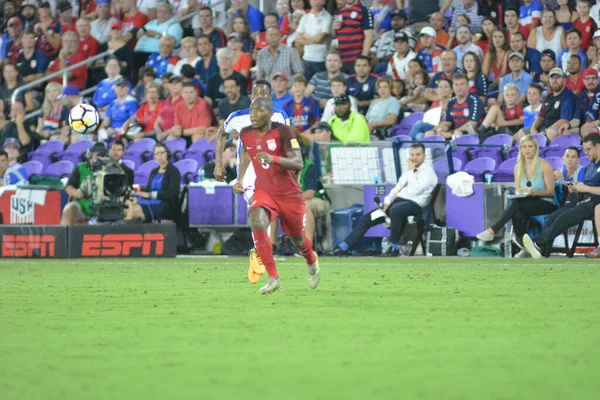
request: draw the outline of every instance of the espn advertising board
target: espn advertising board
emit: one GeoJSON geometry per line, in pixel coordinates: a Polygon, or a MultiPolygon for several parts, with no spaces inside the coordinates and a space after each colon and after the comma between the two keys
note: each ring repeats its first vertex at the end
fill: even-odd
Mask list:
{"type": "Polygon", "coordinates": [[[67,258],[68,254],[68,228],[59,226],[38,226],[16,225],[0,225],[0,256],[3,258],[67,258]]]}

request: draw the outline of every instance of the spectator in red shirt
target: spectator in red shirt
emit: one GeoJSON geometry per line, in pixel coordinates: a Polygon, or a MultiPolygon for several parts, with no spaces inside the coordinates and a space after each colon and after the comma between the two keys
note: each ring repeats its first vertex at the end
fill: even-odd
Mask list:
{"type": "Polygon", "coordinates": [[[79,37],[79,44],[78,53],[84,56],[85,59],[89,58],[98,54],[99,50],[99,43],[90,35],[91,29],[90,20],[86,17],[82,17],[77,20],[76,25],[76,30],[79,37]]]}
{"type": "Polygon", "coordinates": [[[134,140],[139,140],[145,137],[151,137],[156,138],[154,127],[161,110],[161,103],[159,97],[160,87],[161,86],[154,82],[150,82],[145,87],[145,97],[146,103],[141,106],[137,111],[136,114],[126,121],[123,126],[123,130],[128,131],[130,124],[135,122],[139,123],[142,128],[142,132],[141,132],[135,136],[134,140]]]}
{"type": "Polygon", "coordinates": [[[163,102],[159,116],[155,124],[155,130],[158,132],[157,137],[157,141],[164,141],[169,136],[171,128],[174,126],[174,110],[175,106],[183,102],[184,102],[182,95],[182,79],[178,76],[172,76],[169,80],[166,86],[170,94],[168,98],[163,102]]]}
{"type": "Polygon", "coordinates": [[[577,2],[576,9],[580,16],[573,24],[573,28],[577,29],[581,34],[581,49],[586,53],[588,49],[592,44],[592,37],[597,29],[597,25],[595,21],[590,16],[590,12],[591,4],[590,0],[581,0],[577,2]]]}
{"type": "Polygon", "coordinates": [[[42,55],[51,60],[55,58],[61,46],[61,28],[59,23],[52,18],[50,5],[48,1],[41,2],[38,10],[40,22],[35,25],[34,29],[38,39],[37,41],[38,49],[42,55]]]}
{"type": "Polygon", "coordinates": [[[76,32],[76,22],[73,18],[73,12],[72,5],[67,1],[65,0],[58,3],[56,7],[57,9],[58,19],[60,23],[61,27],[61,32],[64,33],[68,31],[76,32]]]}
{"type": "MultiPolygon", "coordinates": [[[[84,56],[78,53],[79,42],[76,32],[69,31],[63,34],[62,41],[63,48],[59,53],[58,58],[51,63],[47,71],[47,75],[64,69],[70,66],[85,60],[84,56]]],[[[67,73],[68,84],[74,85],[81,90],[84,89],[87,81],[88,73],[87,68],[85,65],[67,73]]],[[[61,77],[50,80],[53,82],[63,83],[61,77]]]]}
{"type": "Polygon", "coordinates": [[[569,76],[565,78],[565,87],[573,92],[577,96],[583,92],[585,88],[581,71],[582,66],[580,57],[576,54],[572,54],[569,58],[567,62],[567,69],[569,76]]]}
{"type": "MultiPolygon", "coordinates": [[[[143,28],[149,21],[148,16],[138,10],[136,0],[121,0],[121,6],[124,16],[121,22],[122,22],[123,35],[133,50],[137,42],[136,34],[138,30],[143,28]]],[[[143,53],[136,54],[136,65],[140,66],[145,64],[149,54],[143,53]]]]}
{"type": "Polygon", "coordinates": [[[183,137],[188,143],[188,145],[205,137],[207,128],[212,124],[212,111],[210,105],[201,98],[197,96],[196,87],[193,82],[187,82],[183,84],[182,96],[185,101],[176,105],[174,109],[175,121],[175,125],[169,130],[169,139],[183,137]]]}
{"type": "Polygon", "coordinates": [[[272,27],[278,27],[279,22],[278,17],[276,13],[267,13],[264,19],[265,31],[259,33],[255,42],[253,53],[253,58],[255,61],[259,50],[268,47],[269,43],[266,37],[266,32],[272,27]]]}

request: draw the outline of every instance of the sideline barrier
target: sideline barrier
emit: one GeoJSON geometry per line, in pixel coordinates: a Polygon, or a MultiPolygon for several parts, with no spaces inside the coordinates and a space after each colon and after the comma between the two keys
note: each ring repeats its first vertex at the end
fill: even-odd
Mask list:
{"type": "Polygon", "coordinates": [[[0,237],[1,243],[0,254],[2,258],[68,258],[68,228],[63,226],[43,226],[21,225],[0,225],[0,237]]]}
{"type": "Polygon", "coordinates": [[[57,189],[53,187],[27,185],[29,186],[8,186],[0,191],[0,211],[3,216],[3,224],[9,224],[60,225],[61,213],[61,194],[62,188],[57,189]]]}

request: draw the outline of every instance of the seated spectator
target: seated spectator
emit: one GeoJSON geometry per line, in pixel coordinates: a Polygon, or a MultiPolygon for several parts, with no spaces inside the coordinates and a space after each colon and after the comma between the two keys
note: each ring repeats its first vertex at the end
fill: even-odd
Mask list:
{"type": "MultiPolygon", "coordinates": [[[[222,162],[223,168],[225,172],[225,182],[229,183],[233,181],[237,178],[236,160],[237,158],[236,145],[232,142],[227,142],[224,149],[223,153],[222,162]]],[[[214,173],[215,167],[215,160],[211,160],[204,164],[203,168],[204,174],[205,179],[215,179],[214,173]]]]}
{"type": "MultiPolygon", "coordinates": [[[[135,48],[137,41],[137,32],[143,29],[149,21],[149,16],[138,10],[137,4],[137,0],[121,0],[121,9],[123,16],[121,19],[124,39],[126,43],[129,43],[131,48],[135,48]]],[[[147,60],[149,53],[140,53],[136,53],[136,65],[143,65],[147,60]]]]}
{"type": "MultiPolygon", "coordinates": [[[[12,62],[7,62],[2,69],[2,75],[4,82],[0,87],[0,112],[4,112],[4,114],[8,114],[10,110],[12,96],[15,90],[24,84],[20,77],[19,71],[16,65],[12,62]]],[[[17,100],[24,103],[27,112],[30,112],[34,110],[34,100],[31,92],[26,90],[18,93],[17,100]]]]}
{"type": "Polygon", "coordinates": [[[360,219],[358,224],[352,231],[345,240],[337,245],[332,254],[336,256],[346,256],[354,248],[364,236],[369,228],[384,223],[388,218],[391,223],[391,233],[390,238],[391,250],[385,256],[397,256],[402,255],[399,246],[409,215],[419,219],[422,215],[423,209],[428,203],[431,195],[438,182],[437,176],[434,170],[425,163],[426,154],[423,144],[415,143],[410,146],[410,155],[408,161],[408,169],[402,173],[397,184],[385,198],[383,208],[378,208],[366,214],[360,219]]]}
{"type": "Polygon", "coordinates": [[[185,85],[186,82],[190,82],[194,84],[196,88],[198,97],[203,97],[206,92],[206,87],[200,80],[195,77],[195,72],[194,68],[190,65],[185,65],[182,67],[181,74],[182,81],[185,85]]]}
{"type": "Polygon", "coordinates": [[[555,53],[551,50],[546,50],[541,54],[540,65],[541,72],[536,77],[536,81],[542,84],[544,90],[546,90],[550,82],[549,74],[551,70],[557,66],[555,53]]]}
{"type": "Polygon", "coordinates": [[[76,31],[79,37],[79,44],[78,53],[82,55],[86,59],[93,57],[99,53],[99,44],[94,37],[91,36],[91,25],[90,20],[86,17],[82,17],[76,20],[76,31]]]}
{"type": "Polygon", "coordinates": [[[135,63],[135,59],[133,49],[127,43],[126,39],[123,35],[123,23],[118,21],[112,23],[110,28],[109,39],[106,43],[100,46],[100,52],[111,51],[113,52],[113,56],[117,57],[120,61],[121,67],[121,73],[124,77],[128,77],[132,75],[133,70],[135,63]]]}
{"type": "Polygon", "coordinates": [[[539,114],[541,110],[542,106],[541,102],[543,91],[542,87],[538,84],[533,83],[529,85],[527,93],[527,103],[529,104],[524,110],[524,128],[519,130],[513,137],[513,144],[518,143],[522,137],[527,133],[524,132],[529,132],[536,118],[539,114]]]}
{"type": "Polygon", "coordinates": [[[408,36],[403,32],[398,32],[395,37],[394,42],[394,47],[396,51],[390,59],[387,69],[387,75],[392,76],[397,79],[407,79],[408,62],[416,57],[416,54],[410,50],[408,43],[408,36]]]}
{"type": "Polygon", "coordinates": [[[534,48],[541,52],[548,49],[552,50],[557,55],[561,53],[562,49],[567,47],[565,36],[565,30],[559,25],[557,25],[556,16],[554,11],[550,9],[544,9],[542,13],[542,21],[541,25],[534,29],[532,29],[527,42],[527,47],[534,48]]]}
{"type": "Polygon", "coordinates": [[[172,72],[175,66],[179,62],[179,57],[172,55],[175,47],[175,39],[170,36],[165,36],[160,39],[159,52],[151,54],[148,59],[146,65],[153,67],[159,79],[167,73],[172,72]]]}
{"type": "Polygon", "coordinates": [[[482,72],[482,68],[481,61],[475,53],[468,52],[463,56],[462,67],[462,72],[469,78],[469,92],[478,96],[485,103],[488,92],[488,84],[487,77],[482,72]]]}
{"type": "Polygon", "coordinates": [[[267,79],[271,80],[275,73],[282,72],[289,76],[304,72],[304,67],[300,56],[297,50],[287,45],[280,43],[281,37],[281,33],[277,27],[271,27],[267,33],[268,47],[259,51],[257,57],[257,77],[260,79],[267,79]]]}
{"type": "Polygon", "coordinates": [[[288,90],[288,77],[285,73],[279,72],[274,75],[272,80],[273,86],[273,91],[272,98],[275,108],[282,109],[285,104],[294,98],[288,90]]]}
{"type": "Polygon", "coordinates": [[[60,23],[52,18],[50,3],[47,0],[40,3],[38,10],[39,18],[40,22],[33,27],[36,34],[38,50],[41,54],[49,60],[56,58],[61,47],[61,34],[62,32],[60,23]]]}
{"type": "Polygon", "coordinates": [[[380,34],[370,49],[371,63],[372,67],[375,68],[375,73],[384,73],[395,52],[397,52],[395,44],[396,36],[406,36],[408,46],[410,51],[414,52],[416,44],[413,31],[406,27],[408,20],[404,10],[397,10],[391,14],[391,29],[380,34]],[[400,33],[405,35],[396,35],[400,33]]]}
{"type": "Polygon", "coordinates": [[[169,132],[174,125],[175,121],[174,116],[174,110],[177,105],[184,102],[182,95],[182,78],[177,76],[172,76],[166,86],[169,92],[169,97],[162,103],[160,112],[155,125],[155,130],[158,132],[157,137],[157,141],[163,141],[169,136],[169,132]]]}
{"type": "Polygon", "coordinates": [[[113,23],[119,21],[110,15],[110,0],[97,0],[95,6],[95,10],[97,18],[92,21],[90,25],[90,34],[100,45],[108,42],[111,27],[113,23]]]}
{"type": "MultiPolygon", "coordinates": [[[[516,194],[524,194],[528,197],[513,199],[509,207],[504,210],[499,220],[489,228],[477,235],[477,239],[486,242],[493,241],[495,234],[511,219],[514,235],[513,241],[519,248],[523,249],[523,236],[526,232],[526,225],[530,217],[549,214],[556,210],[557,205],[554,199],[554,173],[550,164],[539,156],[539,145],[534,137],[529,135],[522,138],[519,144],[519,152],[517,165],[515,169],[515,184],[516,194]]],[[[516,257],[521,258],[526,252],[520,252],[516,257]]]]}
{"type": "MultiPolygon", "coordinates": [[[[161,143],[157,143],[154,147],[153,151],[154,159],[158,163],[158,167],[154,169],[151,173],[147,184],[143,191],[137,192],[133,198],[128,201],[128,208],[126,208],[124,218],[127,221],[140,221],[149,223],[162,219],[170,219],[176,221],[178,217],[178,212],[179,188],[181,177],[178,169],[169,162],[169,152],[166,146],[161,143]]],[[[190,92],[195,94],[195,90],[190,92]]]]}
{"type": "Polygon", "coordinates": [[[96,106],[99,110],[104,111],[108,106],[117,96],[115,92],[115,83],[124,77],[120,74],[121,70],[119,61],[116,57],[112,56],[107,60],[104,68],[107,78],[99,82],[92,98],[96,106]]]}
{"type": "Polygon", "coordinates": [[[125,147],[124,143],[119,140],[115,140],[110,144],[109,151],[109,158],[113,161],[118,163],[125,173],[126,177],[126,183],[127,187],[132,188],[134,181],[134,171],[121,162],[124,155],[125,147]]]}
{"type": "Polygon", "coordinates": [[[392,80],[388,77],[377,79],[376,89],[380,97],[374,100],[371,104],[366,115],[366,119],[368,123],[369,132],[381,139],[391,136],[391,128],[397,121],[400,111],[400,106],[395,97],[391,96],[392,80]]]}
{"type": "Polygon", "coordinates": [[[452,96],[452,81],[443,77],[438,83],[438,86],[436,90],[439,100],[433,102],[421,121],[417,121],[411,128],[408,134],[413,140],[421,140],[427,131],[434,129],[436,125],[440,123],[445,116],[446,112],[447,106],[452,96]],[[424,121],[426,120],[431,121],[433,120],[437,123],[433,124],[424,121]],[[432,119],[425,118],[431,115],[432,119]]]}
{"type": "Polygon", "coordinates": [[[495,23],[492,17],[488,16],[483,18],[482,29],[482,34],[476,35],[474,43],[482,49],[484,56],[488,53],[490,43],[492,39],[492,34],[497,28],[495,23]]]}
{"type": "Polygon", "coordinates": [[[88,103],[89,105],[89,100],[80,94],[80,90],[76,86],[72,85],[68,85],[63,88],[63,92],[59,97],[67,107],[69,109],[80,103],[88,103]]]}
{"type": "Polygon", "coordinates": [[[583,52],[587,52],[589,48],[592,44],[592,36],[598,28],[596,23],[590,15],[591,0],[579,0],[576,7],[579,14],[579,18],[574,22],[573,27],[575,29],[581,33],[581,48],[583,52]]]}
{"type": "Polygon", "coordinates": [[[213,17],[212,8],[205,6],[199,9],[198,18],[193,19],[192,26],[194,30],[194,35],[197,39],[201,36],[208,36],[212,45],[213,45],[216,50],[226,45],[226,38],[225,34],[221,29],[214,26],[213,23],[213,17]]]}
{"type": "MultiPolygon", "coordinates": [[[[515,8],[506,8],[504,11],[504,23],[506,26],[506,40],[510,43],[514,34],[519,33],[521,34],[524,40],[526,40],[529,34],[529,30],[525,28],[519,24],[519,11],[515,8]]],[[[540,17],[541,15],[541,9],[540,11],[540,17]]]]}
{"type": "MultiPolygon", "coordinates": [[[[144,102],[145,96],[146,85],[152,82],[155,82],[156,74],[153,68],[146,66],[140,68],[138,75],[140,80],[133,90],[133,94],[136,99],[140,104],[144,102]]],[[[163,99],[163,89],[159,86],[159,97],[163,99]]],[[[167,93],[168,96],[168,90],[167,93]]]]}
{"type": "MultiPolygon", "coordinates": [[[[542,73],[541,62],[542,53],[535,49],[527,47],[525,37],[520,33],[516,33],[511,36],[510,43],[510,51],[520,53],[524,56],[525,62],[524,69],[536,80],[538,75],[542,73]]],[[[551,50],[547,50],[548,54],[554,54],[551,50]]]]}
{"type": "Polygon", "coordinates": [[[63,209],[60,225],[69,226],[74,224],[75,222],[88,220],[94,215],[91,198],[87,197],[81,189],[81,186],[85,179],[93,174],[91,169],[94,162],[100,158],[106,157],[107,150],[103,143],[94,143],[88,151],[87,156],[87,160],[80,163],[76,166],[68,180],[65,191],[71,199],[63,209]]]}
{"type": "Polygon", "coordinates": [[[48,65],[48,61],[40,52],[36,50],[36,41],[35,34],[32,30],[23,31],[22,38],[22,43],[23,47],[16,60],[16,65],[21,75],[24,82],[29,83],[42,78],[48,65]]]}
{"type": "Polygon", "coordinates": [[[443,51],[436,43],[436,31],[431,27],[425,27],[421,29],[419,42],[421,47],[416,56],[424,63],[428,73],[434,74],[441,70],[441,56],[443,51]]]}
{"type": "Polygon", "coordinates": [[[232,75],[240,84],[242,96],[247,94],[247,78],[232,69],[234,55],[232,50],[226,47],[218,50],[216,55],[219,71],[210,77],[207,84],[207,91],[205,99],[214,110],[218,109],[219,101],[225,97],[225,95],[223,87],[224,79],[232,75]]]}
{"type": "Polygon", "coordinates": [[[370,131],[366,119],[360,114],[351,110],[350,99],[346,94],[342,94],[334,99],[335,103],[335,112],[336,114],[330,121],[331,130],[336,139],[344,143],[370,143],[370,131]]]}
{"type": "Polygon", "coordinates": [[[22,185],[28,183],[28,176],[27,172],[18,161],[20,154],[20,145],[19,140],[13,137],[4,139],[3,144],[3,149],[0,154],[0,158],[2,158],[2,152],[6,158],[8,163],[3,175],[3,186],[14,185],[22,185]]]}
{"type": "Polygon", "coordinates": [[[98,133],[98,141],[104,142],[120,133],[123,133],[122,128],[126,121],[132,117],[136,113],[140,106],[136,99],[129,94],[130,83],[127,79],[121,78],[115,83],[114,90],[116,94],[116,99],[111,102],[106,111],[106,115],[101,124],[98,133]]]}
{"type": "Polygon", "coordinates": [[[538,259],[547,254],[553,243],[556,236],[564,233],[569,227],[574,226],[594,217],[594,209],[600,202],[600,174],[598,171],[600,168],[600,136],[596,133],[583,137],[583,143],[584,151],[590,162],[585,168],[585,173],[583,182],[576,183],[569,186],[569,192],[581,194],[583,199],[576,203],[572,202],[558,209],[550,215],[540,234],[532,239],[527,233],[523,237],[523,244],[528,253],[534,258],[538,259]]]}
{"type": "Polygon", "coordinates": [[[421,69],[416,71],[411,79],[412,83],[409,87],[406,96],[400,99],[399,103],[402,113],[402,109],[407,110],[407,112],[422,112],[426,110],[428,101],[424,96],[428,84],[429,76],[425,69],[421,69]]]}
{"type": "Polygon", "coordinates": [[[481,32],[482,23],[483,19],[483,14],[480,13],[479,7],[480,7],[478,2],[474,0],[461,0],[460,4],[453,8],[451,23],[451,27],[456,29],[458,31],[460,26],[459,22],[459,17],[464,15],[468,16],[471,21],[473,32],[481,32]]]}
{"type": "Polygon", "coordinates": [[[504,87],[503,96],[504,102],[502,106],[496,105],[491,106],[488,112],[478,130],[481,141],[486,138],[498,133],[502,133],[512,135],[516,133],[524,124],[524,115],[523,106],[518,104],[519,96],[519,90],[517,86],[513,84],[506,84],[504,87]]]}
{"type": "Polygon", "coordinates": [[[576,55],[570,55],[567,64],[567,77],[565,80],[565,87],[573,92],[577,96],[585,90],[582,74],[582,67],[580,58],[576,55]]]}
{"type": "Polygon", "coordinates": [[[23,160],[26,161],[28,152],[33,151],[35,143],[35,122],[29,119],[25,119],[25,112],[23,102],[17,101],[11,105],[9,119],[6,119],[4,115],[0,113],[0,143],[2,143],[9,138],[18,140],[19,146],[23,160]]]}
{"type": "Polygon", "coordinates": [[[284,105],[283,110],[288,115],[291,120],[291,125],[293,126],[301,133],[309,129],[317,123],[318,123],[321,118],[321,111],[318,104],[314,99],[304,96],[307,82],[302,73],[300,72],[293,77],[290,92],[294,98],[285,104],[284,105]]]}
{"type": "Polygon", "coordinates": [[[478,56],[481,61],[484,57],[482,49],[478,46],[472,43],[472,36],[471,27],[464,25],[457,28],[457,37],[458,45],[453,49],[457,55],[458,64],[462,64],[462,57],[468,52],[473,52],[478,56]]]}
{"type": "MultiPolygon", "coordinates": [[[[325,106],[322,116],[321,121],[330,122],[331,118],[335,115],[335,105],[334,98],[346,93],[347,91],[347,86],[346,79],[341,75],[335,77],[331,79],[331,89],[333,97],[328,100],[325,106]]],[[[356,100],[353,96],[349,95],[350,100],[351,104],[351,110],[358,113],[359,112],[358,105],[356,100]]]]}
{"type": "Polygon", "coordinates": [[[8,20],[7,27],[8,34],[4,35],[0,38],[0,59],[2,60],[7,59],[15,62],[22,48],[22,35],[23,29],[21,20],[17,17],[13,17],[8,20]]]}
{"type": "Polygon", "coordinates": [[[488,51],[485,55],[481,71],[485,77],[491,81],[494,88],[498,87],[501,77],[505,76],[506,74],[508,62],[508,58],[510,51],[503,32],[499,30],[495,30],[491,35],[488,51]]]}
{"type": "Polygon", "coordinates": [[[231,76],[224,79],[224,90],[226,95],[226,99],[224,99],[219,103],[218,114],[219,126],[223,125],[228,116],[235,111],[244,110],[250,107],[250,99],[246,96],[241,96],[241,90],[239,82],[231,76]]]}
{"type": "MultiPolygon", "coordinates": [[[[511,73],[506,75],[501,78],[499,88],[500,94],[499,92],[497,103],[501,104],[504,102],[504,86],[507,84],[513,84],[517,86],[519,90],[519,96],[518,103],[523,105],[526,100],[527,89],[529,84],[533,83],[533,78],[524,71],[524,58],[522,54],[514,52],[509,55],[509,66],[511,73]]],[[[488,105],[493,105],[497,102],[493,101],[488,101],[488,105]]]]}
{"type": "Polygon", "coordinates": [[[4,187],[5,183],[4,181],[6,176],[6,171],[8,167],[8,157],[7,153],[3,150],[0,150],[0,187],[4,187]]]}
{"type": "Polygon", "coordinates": [[[279,16],[275,13],[267,13],[264,18],[264,23],[265,31],[258,33],[255,43],[253,51],[253,59],[256,59],[259,51],[269,46],[269,43],[267,39],[266,35],[270,27],[279,28],[279,16]]]}
{"type": "MultiPolygon", "coordinates": [[[[241,16],[234,17],[233,30],[227,32],[238,34],[242,39],[242,50],[247,53],[252,54],[254,47],[254,42],[253,38],[249,33],[249,25],[248,21],[245,17],[241,16]]],[[[255,33],[258,34],[258,32],[255,33]]]]}
{"type": "MultiPolygon", "coordinates": [[[[587,68],[579,78],[584,86],[584,91],[578,97],[576,102],[575,111],[573,118],[569,123],[569,128],[564,133],[571,133],[580,134],[584,137],[592,133],[597,133],[599,114],[599,99],[597,98],[598,86],[598,71],[592,68],[587,68]]],[[[573,61],[578,62],[577,56],[573,56],[573,61]]],[[[565,78],[568,82],[569,77],[565,78]]]]}
{"type": "MultiPolygon", "coordinates": [[[[445,18],[442,13],[438,12],[434,12],[429,18],[429,24],[434,30],[436,34],[435,40],[436,46],[442,50],[448,50],[451,46],[449,34],[445,31],[445,18]]],[[[422,45],[419,40],[415,49],[415,53],[422,49],[422,45]]]]}
{"type": "Polygon", "coordinates": [[[562,134],[571,128],[570,122],[573,118],[575,110],[576,97],[570,90],[566,89],[564,84],[565,79],[562,69],[555,68],[550,71],[550,81],[549,90],[544,101],[540,113],[536,118],[531,128],[529,133],[533,133],[544,132],[549,141],[562,134]]]}
{"type": "Polygon", "coordinates": [[[579,156],[579,149],[576,147],[568,147],[565,152],[562,158],[564,164],[562,168],[554,171],[554,176],[556,181],[563,184],[583,182],[585,179],[585,171],[583,166],[579,164],[580,159],[579,156]]]}
{"type": "Polygon", "coordinates": [[[219,68],[217,63],[217,59],[213,52],[213,45],[210,40],[209,36],[201,36],[197,38],[198,48],[198,52],[201,58],[200,62],[197,63],[195,69],[196,73],[204,84],[207,85],[210,77],[218,72],[219,68]]]}
{"type": "Polygon", "coordinates": [[[33,30],[36,23],[40,22],[37,17],[37,10],[39,3],[37,0],[24,0],[21,4],[21,20],[23,24],[23,30],[33,30]]]}
{"type": "Polygon", "coordinates": [[[519,9],[519,25],[525,30],[530,32],[540,25],[544,8],[544,6],[541,1],[537,0],[524,0],[519,9]]]}
{"type": "Polygon", "coordinates": [[[157,4],[157,18],[147,23],[140,29],[136,32],[137,42],[134,49],[136,53],[144,53],[148,56],[157,53],[162,52],[161,45],[161,38],[169,36],[173,39],[173,49],[180,44],[183,34],[183,30],[180,24],[174,20],[170,3],[162,1],[157,4]]]}
{"type": "Polygon", "coordinates": [[[376,82],[379,77],[378,75],[371,73],[371,68],[367,57],[361,55],[356,58],[354,69],[355,73],[347,78],[348,93],[351,97],[356,99],[356,104],[358,107],[359,112],[365,114],[368,110],[369,106],[377,95],[376,90],[376,82]]]}
{"type": "Polygon", "coordinates": [[[63,34],[69,31],[76,32],[76,21],[73,14],[73,7],[69,0],[59,0],[56,4],[56,14],[60,23],[61,29],[62,34],[63,34]]]}
{"type": "Polygon", "coordinates": [[[145,137],[151,137],[156,138],[154,127],[160,114],[162,105],[159,98],[160,86],[154,82],[150,82],[145,87],[145,102],[123,125],[123,131],[127,132],[132,123],[136,123],[140,125],[143,130],[135,136],[133,140],[139,140],[145,137]]]}
{"type": "Polygon", "coordinates": [[[65,143],[69,143],[69,135],[70,131],[68,122],[69,110],[61,101],[58,97],[62,94],[63,90],[61,85],[52,81],[45,87],[45,96],[42,108],[43,113],[41,118],[38,119],[38,124],[36,132],[39,138],[43,140],[60,140],[65,143]]]}
{"type": "Polygon", "coordinates": [[[306,97],[312,96],[318,103],[323,110],[327,101],[331,96],[331,79],[335,76],[341,75],[347,78],[347,75],[341,72],[342,62],[339,53],[335,52],[330,52],[326,58],[326,71],[315,73],[307,86],[305,94],[306,97]]]}
{"type": "Polygon", "coordinates": [[[212,118],[212,113],[209,104],[204,100],[197,96],[196,87],[193,83],[189,82],[183,84],[182,96],[185,102],[180,103],[174,107],[174,118],[175,116],[174,126],[168,132],[170,138],[177,138],[181,137],[186,139],[188,146],[192,143],[204,138],[206,133],[207,128],[211,126],[212,118]]]}
{"type": "Polygon", "coordinates": [[[468,78],[464,75],[460,73],[454,75],[452,79],[453,89],[455,96],[448,104],[443,122],[439,124],[432,130],[425,133],[425,136],[431,136],[436,134],[441,135],[448,139],[459,137],[467,133],[476,131],[481,120],[483,109],[483,104],[478,97],[468,92],[468,78]]]}
{"type": "MultiPolygon", "coordinates": [[[[79,41],[77,35],[74,31],[66,31],[62,37],[62,48],[59,53],[58,58],[51,62],[47,70],[47,75],[64,69],[70,66],[81,62],[85,60],[84,56],[78,53],[79,41]]],[[[68,83],[74,85],[82,91],[85,87],[88,76],[88,71],[87,66],[84,65],[67,73],[68,77],[68,83]]],[[[51,82],[62,83],[62,77],[52,79],[51,82]]]]}
{"type": "Polygon", "coordinates": [[[557,60],[560,66],[567,75],[568,71],[568,64],[571,55],[575,55],[579,57],[581,63],[582,69],[586,69],[588,65],[588,61],[586,53],[581,49],[581,34],[577,29],[572,29],[567,33],[566,37],[566,41],[567,47],[562,50],[559,54],[557,60]]]}
{"type": "Polygon", "coordinates": [[[227,47],[232,50],[234,56],[232,66],[231,68],[235,71],[239,72],[248,81],[250,78],[250,70],[252,67],[253,62],[250,54],[242,51],[242,39],[240,35],[233,33],[229,35],[228,34],[227,47]]]}
{"type": "Polygon", "coordinates": [[[193,37],[184,37],[181,42],[181,46],[180,57],[182,57],[179,61],[174,67],[173,72],[176,76],[181,74],[181,69],[183,65],[189,65],[195,70],[197,64],[203,60],[198,56],[197,49],[197,40],[193,37]]]}
{"type": "Polygon", "coordinates": [[[425,96],[429,101],[433,101],[438,100],[434,89],[437,88],[438,81],[443,78],[451,80],[454,74],[460,71],[458,67],[456,53],[451,50],[443,52],[441,57],[442,65],[442,71],[435,74],[429,82],[428,89],[426,92],[425,96]]]}

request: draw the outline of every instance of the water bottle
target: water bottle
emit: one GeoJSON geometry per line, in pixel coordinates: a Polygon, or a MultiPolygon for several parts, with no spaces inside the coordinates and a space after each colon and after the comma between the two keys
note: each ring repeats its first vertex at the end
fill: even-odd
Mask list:
{"type": "Polygon", "coordinates": [[[381,182],[381,180],[380,175],[379,177],[378,175],[374,177],[374,184],[380,184],[381,182]]]}
{"type": "Polygon", "coordinates": [[[205,173],[203,167],[200,167],[197,174],[197,182],[202,182],[205,178],[205,173]]]}
{"type": "Polygon", "coordinates": [[[512,243],[510,238],[505,238],[503,242],[502,249],[504,254],[504,258],[512,258],[512,243]]]}
{"type": "Polygon", "coordinates": [[[462,248],[457,251],[457,255],[461,257],[469,257],[471,255],[471,251],[469,249],[465,248],[462,248]]]}
{"type": "Polygon", "coordinates": [[[385,237],[382,240],[381,244],[382,254],[385,254],[389,252],[391,245],[390,247],[390,243],[389,238],[385,237]]]}

